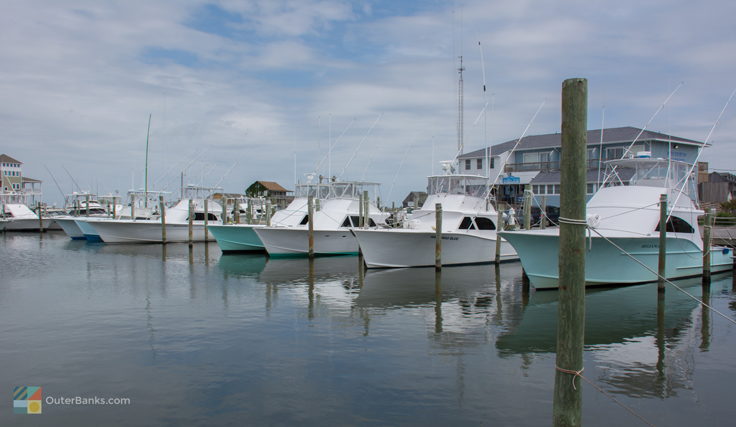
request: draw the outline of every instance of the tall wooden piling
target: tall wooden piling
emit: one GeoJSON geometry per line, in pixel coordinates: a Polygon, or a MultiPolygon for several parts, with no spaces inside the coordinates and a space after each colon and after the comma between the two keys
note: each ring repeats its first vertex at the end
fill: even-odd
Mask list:
{"type": "Polygon", "coordinates": [[[667,211],[667,194],[660,194],[660,210],[659,235],[658,282],[658,292],[664,292],[665,288],[666,260],[666,233],[667,211]]]}
{"type": "Polygon", "coordinates": [[[89,217],[90,204],[90,194],[86,194],[85,197],[85,205],[86,203],[85,216],[88,217],[89,217]]]}
{"type": "Polygon", "coordinates": [[[74,201],[74,216],[79,216],[80,214],[80,204],[78,199],[77,199],[75,200],[74,201]]]}
{"type": "Polygon", "coordinates": [[[43,215],[41,202],[37,202],[37,213],[39,220],[39,231],[41,234],[44,230],[43,225],[43,215]]]}
{"type": "Polygon", "coordinates": [[[131,202],[130,200],[131,210],[131,218],[134,222],[136,218],[135,211],[135,202],[136,204],[135,198],[135,194],[133,193],[132,192],[130,196],[131,202]]]}
{"type": "Polygon", "coordinates": [[[363,227],[367,229],[370,225],[370,213],[369,215],[370,201],[368,191],[364,191],[363,194],[363,213],[364,217],[363,222],[363,227]]]}
{"type": "Polygon", "coordinates": [[[164,195],[159,195],[159,205],[161,225],[161,230],[162,244],[167,244],[166,219],[166,213],[164,199],[164,195]]]}
{"type": "Polygon", "coordinates": [[[586,179],[587,87],[587,80],[580,78],[566,79],[562,85],[561,138],[562,142],[560,212],[559,283],[555,388],[553,404],[553,420],[555,426],[581,426],[582,394],[579,375],[583,368],[583,348],[585,313],[585,259],[586,179]]]}
{"type": "MultiPolygon", "coordinates": [[[[204,202],[204,237],[203,235],[205,244],[207,244],[209,240],[208,235],[208,224],[209,218],[208,199],[204,199],[203,204],[204,202]]],[[[207,245],[205,245],[205,250],[207,250],[207,245]]],[[[205,258],[207,261],[207,256],[205,258]]]]}
{"type": "MultiPolygon", "coordinates": [[[[234,197],[233,202],[233,221],[236,225],[240,223],[240,206],[239,199],[234,197]]],[[[250,217],[246,214],[247,223],[250,223],[250,217]]]]}
{"type": "Polygon", "coordinates": [[[265,206],[266,208],[265,223],[267,226],[271,226],[271,204],[270,200],[267,200],[265,206]]]}
{"type": "Polygon", "coordinates": [[[709,285],[711,277],[711,246],[712,230],[713,210],[709,209],[706,213],[704,226],[703,247],[703,256],[702,260],[703,266],[703,285],[709,285]]]}
{"type": "Polygon", "coordinates": [[[501,255],[501,237],[498,232],[503,230],[503,211],[500,203],[497,203],[497,217],[496,228],[497,234],[496,235],[495,250],[495,254],[494,261],[497,265],[500,263],[501,255]]]}
{"type": "Polygon", "coordinates": [[[441,270],[442,263],[441,259],[442,247],[442,206],[440,203],[436,203],[435,208],[436,225],[435,226],[435,270],[441,270]]]}
{"type": "Polygon", "coordinates": [[[546,200],[546,196],[542,195],[540,205],[541,203],[540,210],[540,229],[545,229],[547,221],[546,210],[547,205],[546,200]]]}
{"type": "Polygon", "coordinates": [[[313,221],[314,213],[314,200],[313,196],[308,196],[308,255],[310,259],[314,257],[314,219],[313,221]]]}
{"type": "Polygon", "coordinates": [[[527,230],[531,229],[531,216],[532,194],[531,187],[530,183],[525,185],[523,200],[524,229],[527,230]]]}
{"type": "Polygon", "coordinates": [[[358,202],[359,206],[358,205],[359,211],[359,217],[358,226],[359,228],[363,228],[365,223],[364,206],[363,195],[364,194],[360,193],[358,202]]]}
{"type": "Polygon", "coordinates": [[[195,213],[193,201],[192,199],[189,199],[188,206],[188,243],[190,247],[193,245],[193,222],[195,213]]]}
{"type": "Polygon", "coordinates": [[[222,205],[221,219],[223,225],[227,224],[227,198],[224,197],[221,199],[222,205]]]}
{"type": "Polygon", "coordinates": [[[117,213],[117,197],[115,196],[113,196],[112,201],[113,202],[112,207],[112,218],[115,219],[116,219],[117,213]]]}

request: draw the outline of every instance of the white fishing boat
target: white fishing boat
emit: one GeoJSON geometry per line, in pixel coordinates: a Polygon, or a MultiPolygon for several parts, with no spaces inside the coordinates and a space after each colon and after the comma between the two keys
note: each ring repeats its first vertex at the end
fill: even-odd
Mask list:
{"type": "Polygon", "coordinates": [[[5,220],[3,231],[39,231],[40,229],[47,230],[53,221],[44,217],[41,221],[37,214],[24,204],[20,203],[8,203],[1,206],[0,213],[0,217],[5,220]]]}
{"type": "MultiPolygon", "coordinates": [[[[613,185],[603,187],[594,194],[587,204],[587,225],[589,229],[586,245],[585,264],[586,285],[632,284],[657,281],[660,209],[658,204],[661,193],[668,196],[668,216],[666,232],[666,278],[671,279],[701,275],[703,270],[702,260],[703,246],[697,220],[704,212],[697,206],[697,193],[691,165],[682,162],[644,157],[607,161],[608,176],[614,177],[605,181],[613,185]],[[630,180],[621,178],[630,176],[630,180]]],[[[532,285],[538,288],[558,288],[559,228],[543,230],[511,231],[501,233],[515,248],[532,285]]],[[[714,247],[710,250],[712,273],[733,269],[733,252],[730,248],[714,247]]]]}
{"type": "MultiPolygon", "coordinates": [[[[307,195],[315,198],[315,208],[313,222],[314,255],[357,255],[359,250],[358,244],[349,228],[359,226],[360,211],[360,196],[365,190],[371,193],[376,191],[378,184],[374,183],[351,181],[331,181],[324,184],[306,186],[307,195]]],[[[272,256],[306,256],[309,252],[308,224],[309,218],[306,210],[300,210],[300,214],[294,213],[297,218],[301,216],[298,222],[276,226],[253,228],[268,253],[272,256]]],[[[389,214],[378,209],[371,201],[368,205],[368,227],[374,227],[379,224],[384,224],[389,214]]]]}
{"type": "MultiPolygon", "coordinates": [[[[436,219],[435,204],[442,205],[442,248],[441,259],[442,265],[454,265],[488,263],[495,260],[498,223],[496,224],[498,215],[487,196],[488,181],[486,177],[475,175],[454,174],[454,163],[449,161],[443,163],[445,174],[428,177],[428,196],[421,209],[415,210],[401,228],[376,229],[370,230],[356,228],[352,230],[358,241],[367,267],[372,268],[431,266],[435,264],[436,219]]],[[[501,240],[501,261],[510,261],[518,258],[515,251],[506,241],[501,240]]]]}
{"type": "Polygon", "coordinates": [[[167,196],[168,192],[158,191],[132,190],[128,192],[129,203],[125,206],[117,204],[117,196],[111,197],[114,202],[112,210],[107,217],[99,216],[90,218],[86,217],[76,217],[74,220],[75,224],[81,231],[88,242],[103,242],[97,230],[91,222],[109,221],[134,220],[149,220],[159,218],[159,196],[167,196]]]}
{"type": "Polygon", "coordinates": [[[85,240],[86,238],[82,230],[76,221],[79,217],[90,218],[88,217],[97,218],[108,217],[110,214],[97,199],[97,197],[88,193],[72,193],[67,199],[66,207],[67,215],[53,217],[54,220],[67,235],[73,240],[85,240]]]}

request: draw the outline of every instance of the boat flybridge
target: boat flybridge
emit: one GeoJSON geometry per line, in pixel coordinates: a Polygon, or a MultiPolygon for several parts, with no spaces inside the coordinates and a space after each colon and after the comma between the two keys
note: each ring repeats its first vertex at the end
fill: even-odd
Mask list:
{"type": "MultiPolygon", "coordinates": [[[[189,202],[193,204],[193,230],[192,241],[205,241],[205,223],[204,200],[221,188],[216,188],[193,186],[187,186],[184,190],[184,198],[172,206],[164,208],[164,216],[160,210],[159,200],[141,199],[140,192],[132,192],[132,200],[126,211],[118,218],[93,218],[76,220],[92,228],[104,243],[163,243],[162,223],[166,224],[166,242],[189,242],[189,202]]],[[[209,203],[207,215],[207,222],[213,222],[220,221],[220,212],[214,208],[214,203],[209,203]]],[[[150,197],[153,192],[149,191],[142,195],[150,197]]],[[[159,196],[166,194],[162,192],[154,192],[159,196]]]]}
{"type": "Polygon", "coordinates": [[[39,231],[41,228],[45,230],[52,226],[52,221],[48,219],[39,220],[38,215],[28,207],[29,196],[34,195],[21,192],[8,192],[6,193],[0,193],[0,221],[3,221],[0,225],[0,230],[7,231],[39,231]]]}
{"type": "MultiPolygon", "coordinates": [[[[498,214],[493,205],[489,189],[489,180],[486,176],[455,173],[455,161],[442,162],[444,174],[428,176],[428,196],[422,207],[411,214],[403,224],[403,228],[389,228],[369,230],[361,229],[352,229],[360,246],[366,265],[371,268],[431,266],[435,264],[436,214],[436,204],[442,205],[442,246],[441,261],[442,265],[454,265],[487,263],[494,262],[496,257],[497,223],[498,214]]],[[[509,261],[517,259],[516,251],[503,239],[500,246],[500,261],[509,261]]]]}
{"type": "MultiPolygon", "coordinates": [[[[698,207],[697,192],[692,165],[683,162],[649,157],[648,153],[640,153],[635,157],[606,162],[605,185],[598,190],[587,203],[587,216],[588,238],[585,267],[586,285],[623,285],[657,281],[659,243],[660,195],[667,194],[668,219],[666,225],[666,278],[671,279],[702,275],[703,244],[697,220],[704,212],[698,207]]],[[[532,285],[538,288],[558,288],[559,228],[543,230],[510,231],[501,233],[515,248],[532,285]]],[[[719,247],[711,247],[711,272],[732,270],[732,249],[719,247]]]]}
{"type": "MultiPolygon", "coordinates": [[[[313,182],[314,176],[309,174],[307,184],[296,185],[296,199],[281,213],[274,215],[271,226],[253,228],[269,255],[274,256],[306,256],[309,252],[308,224],[310,219],[307,210],[308,198],[312,197],[314,201],[313,228],[313,247],[315,255],[358,255],[359,245],[350,231],[350,227],[358,227],[362,210],[360,206],[361,195],[368,191],[368,200],[376,200],[379,184],[371,182],[353,181],[339,181],[334,178],[325,181],[320,177],[319,182],[313,182]]],[[[380,210],[374,202],[368,202],[366,227],[373,227],[384,224],[389,214],[380,210]]]]}

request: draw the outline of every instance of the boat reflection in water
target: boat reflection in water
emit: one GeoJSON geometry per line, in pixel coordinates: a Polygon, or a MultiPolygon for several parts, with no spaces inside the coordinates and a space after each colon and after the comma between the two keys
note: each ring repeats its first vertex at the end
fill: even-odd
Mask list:
{"type": "Polygon", "coordinates": [[[257,278],[266,266],[267,257],[263,254],[229,254],[223,253],[220,257],[218,263],[218,267],[224,273],[226,277],[240,277],[238,278],[250,277],[257,278]]]}
{"type": "MultiPolygon", "coordinates": [[[[710,338],[710,312],[689,296],[668,285],[665,294],[658,295],[656,283],[615,289],[589,289],[586,293],[585,351],[587,376],[596,382],[608,384],[609,391],[635,397],[666,397],[676,395],[676,390],[691,388],[694,370],[694,353],[699,349],[704,351],[708,349],[710,338]]],[[[495,340],[500,357],[522,356],[525,363],[533,363],[533,354],[554,353],[556,349],[556,328],[558,313],[557,292],[533,292],[518,322],[495,340]]],[[[701,277],[674,281],[677,285],[696,297],[701,298],[701,277]]],[[[710,296],[707,290],[702,299],[708,301],[710,296]]]]}

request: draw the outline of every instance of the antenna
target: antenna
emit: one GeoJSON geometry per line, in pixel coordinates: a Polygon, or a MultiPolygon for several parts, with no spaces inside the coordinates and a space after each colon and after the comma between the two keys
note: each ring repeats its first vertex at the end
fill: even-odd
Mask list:
{"type": "Polygon", "coordinates": [[[357,154],[357,153],[372,131],[373,129],[383,116],[382,112],[376,119],[370,127],[356,148],[353,153],[351,157],[342,170],[340,174],[341,177],[344,176],[346,170],[357,154]]]}
{"type": "Polygon", "coordinates": [[[458,86],[458,122],[457,127],[458,149],[458,155],[462,155],[464,148],[464,143],[463,139],[464,135],[463,110],[463,73],[464,69],[462,59],[462,55],[459,58],[459,66],[458,71],[459,75],[458,86]]]}
{"type": "Polygon", "coordinates": [[[146,141],[145,164],[145,175],[144,182],[145,180],[144,187],[145,194],[144,201],[144,207],[147,208],[148,202],[148,166],[149,144],[150,128],[152,113],[149,113],[149,117],[148,124],[146,141]]]}

